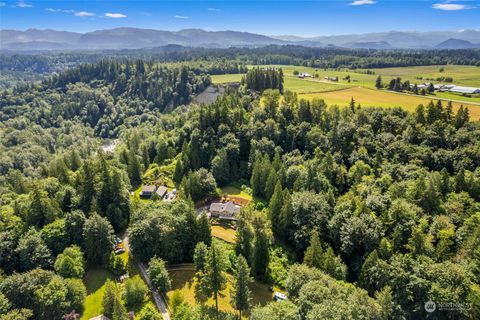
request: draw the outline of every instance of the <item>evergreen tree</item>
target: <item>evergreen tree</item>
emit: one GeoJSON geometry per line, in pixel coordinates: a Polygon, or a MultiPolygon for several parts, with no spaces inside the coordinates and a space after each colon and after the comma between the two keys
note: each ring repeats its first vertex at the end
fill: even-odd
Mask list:
{"type": "Polygon", "coordinates": [[[383,88],[383,85],[381,76],[379,75],[376,79],[375,85],[377,89],[379,89],[383,88]]]}
{"type": "Polygon", "coordinates": [[[196,270],[198,271],[205,272],[205,268],[207,263],[208,249],[207,245],[206,244],[202,242],[198,242],[195,248],[193,258],[196,270]]]}
{"type": "Polygon", "coordinates": [[[92,162],[89,160],[84,161],[81,171],[79,187],[78,195],[80,196],[79,207],[85,214],[90,213],[92,205],[92,202],[95,196],[95,190],[94,171],[92,162]]]}
{"type": "Polygon", "coordinates": [[[270,200],[269,209],[269,218],[272,224],[272,228],[275,235],[282,235],[282,231],[284,231],[282,227],[281,218],[281,210],[284,204],[283,199],[283,192],[282,187],[280,181],[277,181],[273,194],[270,200]]]}
{"type": "Polygon", "coordinates": [[[319,236],[317,231],[313,231],[311,235],[309,247],[306,249],[304,257],[304,263],[311,267],[315,267],[321,269],[323,265],[323,250],[320,241],[319,236]]]}
{"type": "Polygon", "coordinates": [[[134,151],[130,149],[128,156],[128,167],[127,169],[129,178],[132,185],[133,186],[138,186],[141,182],[141,165],[134,151]]]}
{"type": "Polygon", "coordinates": [[[234,308],[239,311],[239,319],[243,318],[242,317],[242,311],[249,309],[249,303],[251,294],[249,286],[252,282],[250,275],[250,269],[247,262],[243,256],[239,255],[236,262],[236,270],[234,276],[234,283],[233,294],[231,298],[231,303],[234,308]]]}
{"type": "Polygon", "coordinates": [[[225,273],[226,269],[225,258],[219,246],[218,248],[213,242],[210,248],[205,269],[206,271],[201,280],[201,287],[204,294],[211,297],[213,295],[215,302],[216,313],[218,318],[219,311],[218,308],[218,296],[219,292],[225,288],[227,279],[225,273]]]}
{"type": "Polygon", "coordinates": [[[267,201],[270,201],[276,187],[277,181],[278,180],[275,168],[272,166],[269,173],[266,183],[265,188],[265,197],[267,201]]]}
{"type": "Polygon", "coordinates": [[[210,245],[212,236],[211,235],[211,230],[210,223],[209,219],[206,214],[201,214],[199,218],[197,219],[196,220],[197,227],[196,234],[196,241],[205,243],[206,245],[210,245]]]}
{"type": "Polygon", "coordinates": [[[253,255],[252,248],[253,234],[252,227],[249,222],[247,218],[247,212],[242,212],[238,218],[237,222],[236,237],[235,250],[237,255],[241,255],[246,258],[247,262],[251,263],[253,255]]]}
{"type": "Polygon", "coordinates": [[[266,231],[265,223],[261,217],[255,217],[254,230],[254,244],[253,259],[252,268],[254,276],[258,279],[265,279],[270,258],[269,255],[269,240],[266,231]]]}
{"type": "Polygon", "coordinates": [[[114,282],[108,279],[105,285],[105,289],[104,294],[102,299],[103,313],[106,317],[111,318],[113,317],[113,313],[114,305],[116,298],[116,290],[117,290],[114,282]]]}

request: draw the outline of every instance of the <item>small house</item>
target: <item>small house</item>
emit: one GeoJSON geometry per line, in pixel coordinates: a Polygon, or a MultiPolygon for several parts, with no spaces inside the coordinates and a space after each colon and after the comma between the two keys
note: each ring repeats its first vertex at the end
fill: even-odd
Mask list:
{"type": "Polygon", "coordinates": [[[161,199],[163,199],[167,193],[167,187],[163,186],[159,186],[155,192],[161,199]]]}
{"type": "Polygon", "coordinates": [[[156,189],[156,186],[152,185],[143,185],[140,192],[140,196],[146,198],[150,198],[154,193],[156,189]]]}
{"type": "Polygon", "coordinates": [[[217,217],[223,219],[235,219],[235,215],[239,214],[240,212],[240,206],[235,204],[235,203],[228,201],[230,202],[222,203],[212,203],[210,206],[210,210],[209,210],[212,217],[217,217]]]}

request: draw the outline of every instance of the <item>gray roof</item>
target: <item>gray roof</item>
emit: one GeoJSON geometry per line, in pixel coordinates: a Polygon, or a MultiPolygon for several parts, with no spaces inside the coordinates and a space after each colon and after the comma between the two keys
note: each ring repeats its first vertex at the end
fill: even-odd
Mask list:
{"type": "Polygon", "coordinates": [[[240,211],[240,206],[235,204],[231,202],[228,202],[224,203],[212,203],[210,206],[210,211],[212,212],[216,212],[234,214],[238,214],[240,211]]]}
{"type": "Polygon", "coordinates": [[[160,186],[156,191],[157,194],[161,197],[165,196],[165,195],[167,192],[167,187],[163,186],[160,186]]]}
{"type": "Polygon", "coordinates": [[[156,187],[152,185],[143,185],[141,190],[142,192],[146,192],[153,193],[154,192],[156,187]]]}

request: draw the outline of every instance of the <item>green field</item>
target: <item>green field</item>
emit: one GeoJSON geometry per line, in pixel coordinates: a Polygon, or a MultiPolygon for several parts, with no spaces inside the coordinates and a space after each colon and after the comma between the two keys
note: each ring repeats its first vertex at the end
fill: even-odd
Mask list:
{"type": "MultiPolygon", "coordinates": [[[[440,72],[440,66],[430,66],[372,69],[376,74],[359,73],[363,70],[331,70],[317,69],[308,67],[279,65],[268,67],[281,67],[285,73],[284,86],[286,90],[290,90],[298,93],[300,98],[310,99],[317,98],[324,99],[328,105],[335,105],[344,106],[348,105],[352,98],[359,104],[365,107],[375,106],[384,107],[401,107],[411,112],[420,104],[426,104],[437,98],[462,101],[453,103],[454,110],[458,110],[461,105],[468,106],[472,119],[480,119],[480,96],[466,97],[453,93],[438,93],[427,96],[419,96],[402,94],[374,89],[376,77],[381,74],[384,82],[396,77],[401,77],[404,81],[409,80],[413,83],[420,83],[428,81],[437,83],[426,78],[450,77],[454,79],[453,84],[480,87],[480,67],[468,66],[443,66],[445,72],[440,72]],[[301,72],[307,72],[311,74],[318,74],[319,78],[312,78],[300,79],[292,74],[295,70],[301,72]],[[339,77],[339,82],[324,80],[324,76],[331,77],[339,77]],[[343,79],[348,75],[350,76],[350,82],[343,79]],[[423,76],[422,80],[416,79],[423,76]]],[[[242,74],[226,75],[212,76],[212,81],[218,83],[240,81],[242,74]]]]}

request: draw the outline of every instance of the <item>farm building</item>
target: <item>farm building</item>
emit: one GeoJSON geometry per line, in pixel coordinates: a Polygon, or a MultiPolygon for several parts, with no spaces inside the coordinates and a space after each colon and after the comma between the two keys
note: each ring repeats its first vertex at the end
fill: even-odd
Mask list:
{"type": "Polygon", "coordinates": [[[480,94],[480,88],[471,87],[459,86],[454,86],[448,91],[452,92],[468,94],[480,94]]]}
{"type": "Polygon", "coordinates": [[[312,77],[312,75],[309,75],[311,74],[304,72],[302,72],[298,74],[298,76],[299,78],[312,77]]]}
{"type": "Polygon", "coordinates": [[[333,77],[325,76],[324,79],[330,81],[337,81],[340,79],[337,77],[333,77]]]}
{"type": "Polygon", "coordinates": [[[225,219],[234,219],[236,215],[240,213],[240,206],[235,204],[235,203],[228,201],[230,202],[222,203],[212,203],[209,210],[212,217],[217,217],[225,219]]]}

